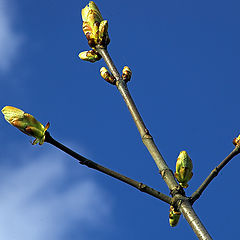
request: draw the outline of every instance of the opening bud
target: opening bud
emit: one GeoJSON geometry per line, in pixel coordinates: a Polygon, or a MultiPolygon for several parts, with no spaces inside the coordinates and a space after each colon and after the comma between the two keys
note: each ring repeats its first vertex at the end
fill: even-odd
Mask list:
{"type": "Polygon", "coordinates": [[[109,44],[110,40],[108,34],[108,22],[105,20],[103,20],[102,16],[98,8],[94,2],[90,1],[88,5],[83,9],[82,10],[81,15],[82,13],[83,27],[83,31],[87,38],[89,43],[90,47],[94,47],[98,44],[104,47],[105,47],[109,44]]]}
{"type": "Polygon", "coordinates": [[[24,133],[28,135],[36,138],[33,142],[32,144],[34,145],[38,143],[41,145],[44,143],[46,130],[49,128],[49,122],[45,127],[31,115],[17,108],[10,106],[6,106],[2,109],[2,113],[3,113],[6,120],[8,122],[12,125],[17,128],[24,133]]]}

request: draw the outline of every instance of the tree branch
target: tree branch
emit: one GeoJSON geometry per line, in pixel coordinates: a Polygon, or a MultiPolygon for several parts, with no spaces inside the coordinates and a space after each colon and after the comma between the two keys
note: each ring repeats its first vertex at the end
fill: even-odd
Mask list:
{"type": "Polygon", "coordinates": [[[184,198],[184,202],[182,199],[185,194],[183,190],[179,186],[174,177],[172,172],[167,165],[162,156],[160,152],[154,142],[153,139],[145,125],[141,117],[131,96],[126,84],[123,80],[115,66],[106,48],[100,46],[96,46],[96,50],[102,57],[116,80],[116,85],[124,100],[129,110],[136,125],[141,136],[143,142],[146,147],[154,160],[163,178],[175,199],[178,206],[183,215],[188,222],[199,239],[206,240],[211,240],[211,237],[193,209],[190,203],[188,198],[184,198]]]}
{"type": "Polygon", "coordinates": [[[202,193],[210,183],[218,174],[227,163],[235,156],[240,153],[240,147],[237,145],[233,151],[215,168],[214,168],[208,176],[195,192],[194,192],[190,198],[190,201],[192,205],[199,197],[200,197],[202,193]]]}
{"type": "Polygon", "coordinates": [[[168,186],[168,188],[172,191],[177,188],[178,188],[178,184],[173,176],[172,172],[167,165],[157,147],[154,142],[153,138],[150,134],[144,123],[142,118],[139,113],[135,104],[131,96],[126,84],[123,80],[115,66],[108,52],[105,48],[103,48],[100,46],[96,46],[96,48],[98,52],[102,57],[106,63],[109,69],[115,78],[117,87],[123,98],[130,112],[139,132],[143,142],[146,147],[153,158],[164,180],[168,186]]]}
{"type": "Polygon", "coordinates": [[[209,234],[204,226],[201,222],[199,218],[193,209],[189,200],[182,201],[180,209],[180,210],[191,227],[195,233],[198,238],[202,240],[212,240],[211,236],[209,234]]]}
{"type": "Polygon", "coordinates": [[[110,176],[128,184],[136,188],[141,191],[146,193],[167,203],[170,204],[172,203],[172,198],[148,186],[140,182],[138,182],[125,176],[110,169],[104,167],[80,155],[68,148],[51,137],[49,132],[45,132],[45,142],[47,142],[53,145],[71,156],[79,161],[80,164],[85,165],[90,168],[94,169],[110,176]]]}

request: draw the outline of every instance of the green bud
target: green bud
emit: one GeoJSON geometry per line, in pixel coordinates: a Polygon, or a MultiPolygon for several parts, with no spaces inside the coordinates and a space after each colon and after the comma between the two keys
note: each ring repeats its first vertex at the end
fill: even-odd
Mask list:
{"type": "Polygon", "coordinates": [[[94,63],[95,62],[101,59],[101,57],[97,52],[93,50],[88,50],[90,51],[85,51],[80,53],[79,56],[80,59],[94,63]]]}
{"type": "Polygon", "coordinates": [[[116,81],[113,75],[109,73],[109,71],[104,67],[103,66],[100,70],[101,77],[108,82],[114,85],[115,85],[116,81]]]}
{"type": "Polygon", "coordinates": [[[2,113],[3,113],[6,120],[7,121],[12,125],[17,128],[24,133],[30,136],[32,136],[36,138],[33,142],[32,144],[34,145],[38,143],[41,145],[44,143],[46,130],[49,128],[49,122],[45,127],[31,115],[17,108],[9,106],[7,106],[2,109],[2,113]]]}
{"type": "Polygon", "coordinates": [[[180,218],[181,214],[179,211],[175,211],[174,207],[172,206],[170,206],[169,217],[169,223],[171,227],[175,227],[177,225],[180,218]]]}
{"type": "Polygon", "coordinates": [[[188,155],[186,151],[181,151],[177,159],[176,165],[176,169],[175,176],[180,185],[181,186],[185,188],[189,187],[188,186],[187,182],[191,179],[193,175],[192,171],[193,167],[191,158],[188,155]]]}

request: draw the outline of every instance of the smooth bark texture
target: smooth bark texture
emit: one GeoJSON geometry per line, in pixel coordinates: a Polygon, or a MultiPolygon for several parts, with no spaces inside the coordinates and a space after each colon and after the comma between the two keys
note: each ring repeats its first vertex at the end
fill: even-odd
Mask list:
{"type": "Polygon", "coordinates": [[[201,222],[197,215],[193,209],[189,201],[187,200],[188,201],[183,201],[181,205],[180,210],[191,227],[195,233],[198,238],[202,240],[205,240],[212,239],[211,237],[204,226],[201,222]]]}
{"type": "Polygon", "coordinates": [[[181,199],[185,194],[183,190],[179,186],[174,177],[172,172],[167,165],[162,156],[160,152],[154,142],[153,139],[145,125],[129,92],[126,84],[123,80],[115,66],[107,50],[100,46],[96,46],[96,50],[102,57],[106,63],[109,69],[115,78],[116,80],[116,85],[124,100],[131,114],[141,136],[143,142],[146,147],[153,158],[159,170],[171,193],[175,197],[178,207],[189,224],[199,239],[210,240],[212,239],[208,233],[206,229],[194,211],[187,197],[183,202],[181,199]]]}
{"type": "Polygon", "coordinates": [[[236,146],[234,150],[220,163],[217,167],[213,169],[209,175],[199,187],[192,195],[190,199],[192,205],[199,197],[200,197],[202,193],[213,179],[214,179],[226,164],[235,156],[240,153],[240,147],[238,146],[236,146]]]}
{"type": "Polygon", "coordinates": [[[88,167],[96,170],[106,174],[110,176],[128,184],[136,188],[141,191],[153,196],[169,204],[171,204],[172,200],[172,198],[140,182],[138,182],[125,176],[110,169],[104,167],[80,155],[68,148],[51,137],[49,132],[46,132],[46,136],[45,141],[53,145],[78,160],[80,164],[86,165],[88,167]]]}

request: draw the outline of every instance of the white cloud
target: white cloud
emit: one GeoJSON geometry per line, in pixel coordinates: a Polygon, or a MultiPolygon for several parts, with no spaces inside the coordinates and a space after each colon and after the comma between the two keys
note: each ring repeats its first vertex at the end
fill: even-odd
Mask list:
{"type": "Polygon", "coordinates": [[[19,49],[23,39],[21,35],[14,28],[13,17],[11,14],[7,0],[0,0],[0,69],[1,71],[5,71],[9,70],[12,64],[19,54],[19,49]]]}
{"type": "MultiPolygon", "coordinates": [[[[81,166],[76,165],[79,174],[72,179],[73,172],[66,166],[63,157],[57,154],[46,154],[36,158],[32,158],[27,161],[23,161],[20,159],[16,160],[23,163],[17,166],[1,166],[0,171],[0,239],[9,240],[39,240],[48,239],[55,240],[66,239],[64,236],[74,227],[78,226],[78,230],[81,240],[89,232],[85,229],[99,230],[104,224],[102,219],[108,220],[110,217],[111,208],[109,204],[109,199],[101,188],[91,179],[85,174],[81,166]]],[[[15,159],[8,159],[11,163],[15,159]]]]}

